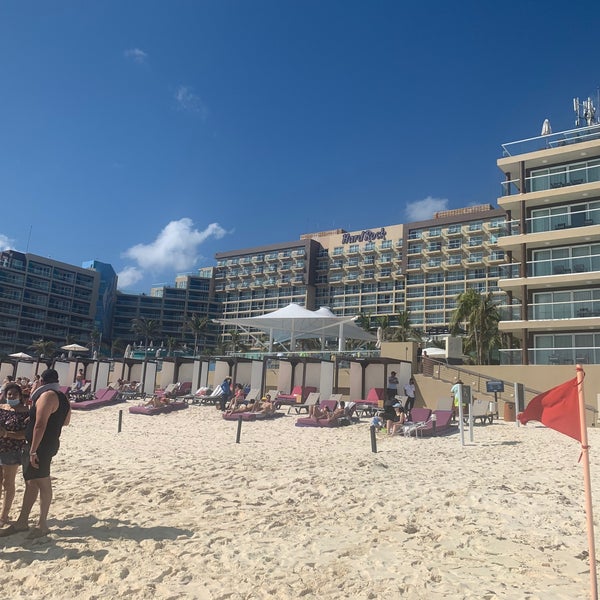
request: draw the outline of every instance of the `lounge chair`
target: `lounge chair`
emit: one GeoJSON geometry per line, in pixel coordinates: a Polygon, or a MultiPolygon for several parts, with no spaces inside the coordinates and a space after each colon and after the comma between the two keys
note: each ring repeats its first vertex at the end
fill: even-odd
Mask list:
{"type": "Polygon", "coordinates": [[[295,410],[296,414],[300,414],[303,410],[304,411],[309,414],[310,407],[315,405],[318,403],[320,396],[320,392],[310,392],[305,402],[300,404],[295,404],[289,405],[288,414],[293,410],[295,410]]]}
{"type": "Polygon", "coordinates": [[[167,385],[164,389],[159,389],[154,392],[154,395],[160,397],[168,397],[173,394],[177,387],[178,387],[178,383],[172,383],[167,385]]]}
{"type": "Polygon", "coordinates": [[[119,396],[119,391],[109,388],[104,388],[97,391],[92,399],[86,400],[79,402],[71,402],[71,408],[77,410],[86,410],[96,408],[123,400],[119,396]]]}
{"type": "Polygon", "coordinates": [[[81,388],[73,390],[73,388],[69,393],[69,400],[77,402],[80,401],[92,399],[94,395],[91,391],[91,382],[85,382],[81,388]]]}
{"type": "Polygon", "coordinates": [[[191,392],[192,386],[192,381],[186,381],[181,383],[173,390],[172,395],[174,397],[182,397],[187,395],[191,392]]]}
{"type": "Polygon", "coordinates": [[[217,385],[210,394],[198,395],[195,394],[191,402],[192,404],[196,404],[205,405],[212,404],[216,405],[219,401],[223,394],[222,390],[221,385],[217,385]]]}
{"type": "MultiPolygon", "coordinates": [[[[333,419],[331,420],[323,418],[318,419],[310,416],[297,419],[295,425],[298,427],[328,427],[326,428],[337,427],[340,425],[339,419],[333,419]]],[[[333,400],[324,400],[319,403],[320,408],[327,408],[332,412],[334,411],[337,405],[337,401],[333,400]]]]}
{"type": "Polygon", "coordinates": [[[383,408],[383,404],[385,399],[385,390],[382,388],[371,388],[368,393],[365,399],[352,400],[356,403],[356,413],[360,416],[373,416],[378,410],[383,408]]]}
{"type": "Polygon", "coordinates": [[[413,429],[405,433],[405,435],[410,435],[415,432],[415,437],[420,436],[444,435],[456,429],[456,428],[451,425],[452,417],[452,410],[434,410],[431,416],[426,422],[417,424],[413,429]]]}
{"type": "MultiPolygon", "coordinates": [[[[485,399],[474,399],[471,404],[470,409],[474,422],[478,420],[483,424],[486,424],[489,420],[489,423],[493,423],[494,413],[490,408],[490,402],[485,399]]],[[[467,423],[469,419],[469,415],[465,415],[465,420],[467,423]]]]}
{"type": "Polygon", "coordinates": [[[275,399],[275,403],[278,408],[282,405],[290,405],[298,403],[305,402],[307,397],[308,397],[309,393],[318,391],[316,387],[308,386],[303,387],[301,386],[295,386],[292,390],[290,394],[279,394],[275,399]],[[298,397],[300,397],[300,402],[298,402],[298,397]]]}

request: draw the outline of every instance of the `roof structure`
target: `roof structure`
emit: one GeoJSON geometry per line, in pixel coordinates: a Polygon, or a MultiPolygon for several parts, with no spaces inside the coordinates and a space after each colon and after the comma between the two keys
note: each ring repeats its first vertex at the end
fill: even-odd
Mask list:
{"type": "Polygon", "coordinates": [[[295,350],[295,342],[299,339],[321,339],[323,343],[326,338],[337,338],[339,350],[344,350],[346,339],[351,339],[367,341],[376,341],[376,336],[358,327],[354,321],[356,317],[337,317],[327,308],[323,307],[316,311],[311,311],[295,303],[290,304],[275,311],[254,317],[227,319],[218,319],[217,322],[227,325],[234,325],[245,330],[256,329],[269,333],[269,351],[272,352],[272,346],[274,342],[284,343],[290,341],[290,351],[295,350]]]}

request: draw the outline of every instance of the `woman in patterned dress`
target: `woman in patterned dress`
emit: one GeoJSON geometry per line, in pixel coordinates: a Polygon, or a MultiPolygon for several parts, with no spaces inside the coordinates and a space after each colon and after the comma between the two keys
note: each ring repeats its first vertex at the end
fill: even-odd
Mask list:
{"type": "Polygon", "coordinates": [[[29,410],[23,403],[22,390],[16,383],[9,383],[4,390],[4,404],[0,404],[0,471],[3,496],[2,510],[0,514],[0,526],[8,523],[10,510],[15,494],[15,480],[18,469],[21,464],[21,458],[22,450],[25,444],[25,431],[29,410]]]}

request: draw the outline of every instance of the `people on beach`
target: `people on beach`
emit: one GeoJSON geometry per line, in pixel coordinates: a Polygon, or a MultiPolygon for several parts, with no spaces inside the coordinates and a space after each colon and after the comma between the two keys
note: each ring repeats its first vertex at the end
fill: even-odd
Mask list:
{"type": "Polygon", "coordinates": [[[75,381],[74,391],[77,391],[81,389],[85,383],[85,377],[83,371],[83,369],[79,369],[75,381]]]}
{"type": "Polygon", "coordinates": [[[52,459],[58,452],[62,427],[69,424],[71,411],[69,401],[60,390],[58,372],[53,369],[48,369],[41,374],[42,386],[32,395],[32,403],[25,433],[26,444],[24,449],[23,472],[25,487],[20,513],[17,521],[0,531],[1,537],[28,530],[30,513],[39,495],[40,511],[37,525],[27,536],[33,538],[45,536],[49,533],[47,518],[52,499],[52,485],[50,475],[50,467],[52,459]]]}
{"type": "Polygon", "coordinates": [[[393,435],[403,428],[404,424],[406,421],[406,415],[403,406],[399,402],[393,405],[394,411],[395,411],[394,416],[387,421],[387,431],[389,435],[393,435]]]}
{"type": "Polygon", "coordinates": [[[398,393],[398,389],[399,381],[396,372],[393,370],[388,378],[387,385],[387,404],[390,405],[395,403],[395,397],[398,393]]]}
{"type": "Polygon", "coordinates": [[[452,419],[455,420],[459,414],[460,392],[460,387],[463,383],[460,378],[456,378],[454,384],[451,388],[450,393],[451,391],[451,397],[453,401],[452,415],[452,419]]]}
{"type": "Polygon", "coordinates": [[[221,395],[219,398],[219,404],[218,406],[220,411],[225,411],[229,400],[231,396],[231,385],[232,377],[226,377],[221,385],[221,395]]]}
{"type": "Polygon", "coordinates": [[[410,412],[414,406],[416,394],[415,381],[413,377],[411,377],[408,382],[404,387],[404,393],[407,398],[404,409],[405,409],[405,413],[410,414],[410,412]]]}
{"type": "Polygon", "coordinates": [[[0,405],[0,464],[1,484],[3,496],[2,509],[0,515],[0,527],[8,524],[10,511],[15,495],[15,481],[18,468],[21,463],[22,452],[25,445],[25,430],[29,411],[23,402],[22,389],[15,383],[11,383],[6,386],[4,394],[4,404],[0,405]]]}
{"type": "Polygon", "coordinates": [[[247,409],[248,402],[245,399],[246,395],[243,388],[242,384],[236,382],[235,387],[234,394],[229,405],[229,409],[233,412],[241,412],[238,410],[241,406],[242,411],[247,409]]]}

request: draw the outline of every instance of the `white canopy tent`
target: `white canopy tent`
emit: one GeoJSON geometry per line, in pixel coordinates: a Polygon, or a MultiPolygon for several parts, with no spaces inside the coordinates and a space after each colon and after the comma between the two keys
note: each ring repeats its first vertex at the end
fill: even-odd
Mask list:
{"type": "Polygon", "coordinates": [[[297,304],[291,303],[289,305],[275,311],[254,317],[227,319],[218,319],[217,322],[226,325],[233,325],[241,328],[252,335],[252,328],[269,333],[269,342],[268,351],[273,352],[273,342],[289,342],[291,352],[295,350],[296,340],[301,339],[320,339],[323,347],[326,338],[337,338],[339,351],[345,350],[345,339],[351,339],[369,341],[376,341],[376,336],[365,331],[354,323],[355,317],[337,317],[328,309],[323,307],[316,311],[311,311],[297,304]]]}

